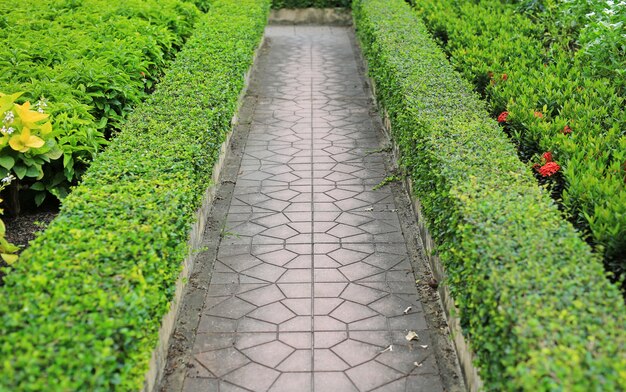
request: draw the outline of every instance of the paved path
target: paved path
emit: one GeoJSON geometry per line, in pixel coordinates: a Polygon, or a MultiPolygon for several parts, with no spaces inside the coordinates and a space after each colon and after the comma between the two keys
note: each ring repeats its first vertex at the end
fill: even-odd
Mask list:
{"type": "Polygon", "coordinates": [[[268,26],[266,46],[258,62],[249,95],[255,98],[252,119],[215,264],[201,310],[183,383],[183,391],[432,391],[443,391],[437,362],[430,343],[430,333],[415,284],[415,279],[392,193],[388,186],[375,187],[388,176],[381,151],[384,141],[370,112],[371,107],[348,28],[268,26]],[[409,342],[405,339],[408,330],[418,333],[420,340],[409,342]]]}

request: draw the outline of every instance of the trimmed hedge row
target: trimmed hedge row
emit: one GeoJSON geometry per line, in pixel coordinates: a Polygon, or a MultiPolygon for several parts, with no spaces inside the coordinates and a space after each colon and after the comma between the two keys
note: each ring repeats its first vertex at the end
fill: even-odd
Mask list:
{"type": "Polygon", "coordinates": [[[272,0],[271,7],[275,9],[285,8],[289,8],[293,9],[298,8],[306,8],[310,7],[319,8],[347,7],[350,7],[351,0],[272,0]]]}
{"type": "Polygon", "coordinates": [[[132,114],[119,135],[90,168],[82,183],[65,201],[60,214],[47,229],[23,254],[20,261],[6,277],[5,286],[0,288],[0,349],[1,365],[0,390],[40,391],[97,390],[137,390],[141,388],[151,354],[156,345],[162,317],[169,309],[182,261],[187,253],[188,234],[205,191],[210,184],[211,170],[218,157],[220,147],[230,129],[244,80],[267,21],[270,1],[248,0],[215,0],[208,14],[202,17],[193,36],[179,54],[156,91],[132,114]]]}
{"type": "MultiPolygon", "coordinates": [[[[51,115],[53,136],[59,143],[52,155],[57,159],[62,151],[63,159],[50,161],[50,145],[21,152],[10,148],[5,139],[0,140],[0,166],[22,180],[23,188],[36,193],[36,201],[39,205],[49,192],[61,199],[67,195],[70,185],[78,180],[87,166],[107,142],[107,132],[117,129],[134,107],[143,100],[161,76],[167,64],[191,34],[195,23],[201,14],[194,4],[179,0],[112,0],[105,3],[99,0],[70,1],[64,0],[40,0],[18,4],[8,1],[0,1],[0,92],[11,95],[18,92],[24,92],[18,102],[30,101],[34,107],[51,115]]],[[[207,0],[197,0],[198,4],[207,0]]]]}
{"type": "Polygon", "coordinates": [[[509,114],[503,125],[518,146],[522,158],[539,171],[542,154],[548,151],[562,170],[550,177],[537,176],[541,182],[550,183],[555,198],[560,201],[569,218],[603,255],[608,270],[626,277],[626,132],[626,66],[624,30],[626,23],[626,3],[581,0],[556,2],[525,0],[517,4],[494,0],[463,2],[452,0],[424,0],[416,3],[416,11],[423,17],[428,28],[443,46],[455,68],[484,93],[494,117],[505,111],[509,114]],[[526,14],[519,12],[531,6],[544,9],[534,14],[528,9],[526,14]]]}
{"type": "Polygon", "coordinates": [[[601,264],[570,224],[563,220],[556,206],[517,157],[516,150],[487,112],[484,104],[459,74],[455,72],[418,17],[402,0],[356,0],[352,5],[358,34],[369,63],[369,73],[376,82],[379,103],[388,111],[393,128],[393,136],[401,151],[401,163],[411,177],[435,242],[440,245],[438,252],[447,269],[449,284],[461,313],[462,324],[476,354],[481,376],[489,390],[569,391],[626,390],[626,310],[618,289],[606,279],[601,264]]]}

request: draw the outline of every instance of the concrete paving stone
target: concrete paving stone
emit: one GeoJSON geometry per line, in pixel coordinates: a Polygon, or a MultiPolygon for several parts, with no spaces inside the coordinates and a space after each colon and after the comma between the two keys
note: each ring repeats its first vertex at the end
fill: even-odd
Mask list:
{"type": "Polygon", "coordinates": [[[246,270],[241,273],[245,276],[255,278],[263,281],[272,283],[277,282],[286,271],[285,268],[274,265],[267,263],[263,263],[246,270]]]}
{"type": "MultiPolygon", "coordinates": [[[[270,342],[242,350],[243,353],[254,362],[271,368],[275,368],[292,354],[296,350],[279,341],[274,341],[270,342]]],[[[305,368],[300,370],[306,370],[305,368]]]]}
{"type": "Polygon", "coordinates": [[[343,372],[330,372],[316,371],[314,374],[315,392],[337,391],[348,392],[359,392],[359,390],[343,372]]]}
{"type": "Polygon", "coordinates": [[[312,308],[311,307],[311,302],[312,302],[310,298],[288,298],[281,301],[281,303],[291,310],[294,313],[299,316],[310,316],[312,308]]]}
{"type": "Polygon", "coordinates": [[[394,340],[393,334],[386,330],[376,331],[357,331],[351,330],[348,335],[351,340],[357,341],[370,344],[375,346],[382,347],[381,352],[385,348],[389,347],[389,345],[396,345],[399,343],[403,344],[406,342],[405,335],[399,336],[404,340],[394,340]]]}
{"type": "Polygon", "coordinates": [[[357,281],[361,280],[366,281],[385,281],[385,277],[380,274],[385,271],[380,268],[375,267],[363,262],[355,262],[348,265],[345,265],[338,269],[351,281],[357,281]]]}
{"type": "Polygon", "coordinates": [[[263,262],[271,264],[278,266],[285,266],[285,265],[298,257],[299,255],[286,249],[280,249],[273,251],[267,253],[261,254],[255,257],[257,259],[263,262]]]}
{"type": "Polygon", "coordinates": [[[187,377],[184,381],[182,392],[218,392],[218,379],[196,378],[191,378],[187,377]]]}
{"type": "Polygon", "coordinates": [[[276,285],[271,284],[271,285],[266,286],[243,293],[238,295],[239,298],[258,307],[279,301],[285,299],[284,294],[280,291],[276,285]]]}
{"type": "Polygon", "coordinates": [[[362,342],[348,339],[331,348],[332,351],[346,362],[352,367],[360,365],[378,357],[380,353],[386,347],[382,347],[362,342]]]}
{"type": "Polygon", "coordinates": [[[279,325],[279,330],[281,333],[286,332],[311,332],[313,327],[312,326],[312,321],[310,316],[297,316],[283,322],[279,325]]]}
{"type": "Polygon", "coordinates": [[[276,340],[278,335],[276,332],[240,332],[233,335],[233,341],[232,345],[237,349],[242,352],[246,349],[262,345],[276,340]]]}
{"type": "Polygon", "coordinates": [[[350,365],[347,363],[340,357],[329,349],[314,349],[314,368],[316,372],[339,371],[344,371],[350,368],[350,365]]]}
{"type": "Polygon", "coordinates": [[[335,298],[339,296],[344,291],[348,284],[348,283],[337,282],[335,283],[318,283],[314,284],[314,298],[335,298]]]}
{"type": "Polygon", "coordinates": [[[292,260],[283,266],[286,268],[291,269],[309,269],[313,267],[312,255],[298,255],[292,260]]]}
{"type": "Polygon", "coordinates": [[[198,353],[228,348],[234,344],[236,336],[234,333],[228,332],[230,333],[198,333],[195,337],[192,353],[198,353]]]}
{"type": "Polygon", "coordinates": [[[262,50],[252,76],[243,112],[249,113],[249,131],[202,310],[179,391],[340,391],[443,391],[428,328],[409,259],[391,187],[373,188],[389,175],[385,166],[384,142],[380,134],[350,36],[347,28],[312,26],[269,26],[266,30],[267,46],[262,50]],[[404,335],[408,329],[418,331],[421,340],[407,343],[404,335]],[[383,350],[393,343],[393,352],[383,350]]]}
{"type": "Polygon", "coordinates": [[[360,391],[368,391],[402,378],[405,375],[375,361],[370,361],[363,364],[345,371],[348,376],[360,391]]]}
{"type": "Polygon", "coordinates": [[[330,316],[316,315],[313,319],[314,331],[344,331],[348,328],[345,323],[330,316]]]}
{"type": "Polygon", "coordinates": [[[305,332],[290,332],[281,332],[279,335],[279,340],[284,343],[293,348],[300,351],[304,351],[308,350],[309,354],[311,354],[310,350],[313,346],[312,345],[312,339],[313,333],[309,331],[305,332]]]}
{"type": "Polygon", "coordinates": [[[251,390],[262,392],[267,391],[276,380],[280,374],[280,372],[256,363],[249,363],[249,364],[224,376],[223,379],[237,386],[251,390]]]}
{"type": "Polygon", "coordinates": [[[358,320],[351,323],[348,326],[349,331],[382,331],[389,330],[389,324],[387,318],[379,314],[375,314],[375,315],[368,318],[358,320]]]}
{"type": "Polygon", "coordinates": [[[314,347],[319,349],[330,348],[335,346],[348,339],[348,333],[344,331],[315,331],[313,335],[314,347]]]}
{"type": "Polygon", "coordinates": [[[308,372],[312,371],[312,364],[313,360],[310,348],[305,350],[296,350],[288,357],[277,366],[276,369],[282,372],[308,372]]]}
{"type": "Polygon", "coordinates": [[[195,378],[214,379],[217,377],[207,369],[196,359],[192,358],[187,366],[186,378],[195,378]]]}
{"type": "MultiPolygon", "coordinates": [[[[315,264],[314,262],[316,268],[339,268],[341,265],[333,259],[327,255],[315,255],[315,264]]],[[[315,237],[318,238],[317,234],[315,237]]]]}
{"type": "Polygon", "coordinates": [[[195,354],[194,357],[200,364],[214,375],[219,378],[249,363],[251,361],[244,355],[234,348],[233,347],[212,351],[195,354]]]}
{"type": "Polygon", "coordinates": [[[247,314],[247,316],[255,319],[275,324],[280,324],[297,316],[296,314],[283,304],[279,302],[275,302],[270,304],[259,307],[247,314]]]}
{"type": "MultiPolygon", "coordinates": [[[[346,289],[340,294],[340,297],[349,301],[360,304],[365,305],[369,305],[374,303],[378,300],[383,297],[388,296],[388,293],[384,291],[378,290],[365,286],[357,284],[350,283],[346,289]]],[[[378,310],[373,308],[374,310],[378,310]]]]}
{"type": "Polygon", "coordinates": [[[312,384],[312,377],[311,373],[306,372],[302,373],[282,373],[276,381],[271,387],[269,391],[274,392],[283,392],[306,391],[311,390],[312,384]]]}

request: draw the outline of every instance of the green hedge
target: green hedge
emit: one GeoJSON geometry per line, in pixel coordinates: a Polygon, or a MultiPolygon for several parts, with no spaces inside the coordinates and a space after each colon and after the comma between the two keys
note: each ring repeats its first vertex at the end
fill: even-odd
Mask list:
{"type": "Polygon", "coordinates": [[[271,7],[275,9],[285,8],[289,8],[293,9],[298,8],[307,8],[311,7],[316,8],[322,8],[345,7],[350,7],[351,0],[272,0],[271,7]]]}
{"type": "Polygon", "coordinates": [[[21,391],[128,391],[141,389],[151,354],[156,345],[162,317],[169,309],[182,261],[188,252],[187,239],[206,188],[210,185],[211,170],[219,154],[219,149],[229,131],[247,71],[266,24],[270,1],[248,0],[216,0],[153,94],[130,117],[119,135],[89,169],[82,184],[65,200],[61,213],[23,255],[0,289],[0,346],[1,368],[0,390],[21,391]]]}
{"type": "Polygon", "coordinates": [[[428,227],[439,246],[438,253],[447,268],[449,284],[461,313],[463,326],[476,354],[480,372],[488,390],[569,391],[606,391],[626,389],[626,311],[620,292],[606,278],[601,264],[570,224],[563,219],[556,206],[517,157],[517,152],[467,82],[455,72],[416,14],[402,0],[355,0],[353,7],[358,34],[369,63],[369,72],[376,83],[379,103],[388,111],[393,129],[393,136],[402,151],[401,163],[411,177],[416,193],[423,205],[428,227]]]}
{"type": "Polygon", "coordinates": [[[462,2],[454,0],[424,0],[416,3],[416,10],[424,19],[429,29],[441,43],[456,69],[475,85],[486,97],[494,118],[504,111],[510,113],[504,127],[519,147],[521,156],[530,166],[541,163],[541,154],[549,151],[562,170],[547,180],[538,175],[539,179],[552,185],[555,198],[559,200],[570,219],[604,256],[608,270],[626,277],[626,89],[626,63],[623,27],[626,23],[626,6],[613,2],[577,0],[561,1],[525,0],[518,4],[493,0],[462,2]],[[533,14],[531,6],[541,8],[533,14]]]}
{"type": "Polygon", "coordinates": [[[193,31],[193,27],[201,14],[193,4],[180,0],[110,0],[104,6],[101,0],[72,1],[68,0],[42,0],[17,4],[11,1],[0,0],[0,93],[10,94],[25,92],[19,101],[29,101],[34,105],[41,97],[45,98],[46,110],[51,116],[54,133],[64,158],[51,162],[40,154],[46,147],[21,153],[10,148],[4,140],[0,141],[0,164],[5,172],[10,171],[27,186],[37,191],[37,202],[42,202],[48,190],[60,199],[67,195],[70,183],[79,179],[88,164],[107,143],[107,132],[117,129],[136,105],[144,99],[161,76],[165,67],[193,31]],[[33,187],[33,183],[43,177],[42,181],[33,187]]]}

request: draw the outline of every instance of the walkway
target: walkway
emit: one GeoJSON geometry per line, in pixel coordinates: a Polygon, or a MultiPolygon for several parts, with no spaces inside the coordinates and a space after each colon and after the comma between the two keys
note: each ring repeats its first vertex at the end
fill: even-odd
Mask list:
{"type": "Polygon", "coordinates": [[[257,65],[244,110],[252,115],[218,251],[208,287],[196,282],[194,290],[203,290],[202,306],[187,306],[186,312],[199,314],[199,318],[183,314],[183,324],[194,325],[188,338],[191,353],[186,353],[186,370],[174,369],[162,390],[207,391],[443,391],[443,386],[426,319],[390,186],[377,187],[387,176],[382,136],[376,125],[348,28],[269,26],[266,33],[266,44],[257,65]],[[405,339],[410,330],[418,335],[414,341],[405,339]]]}

